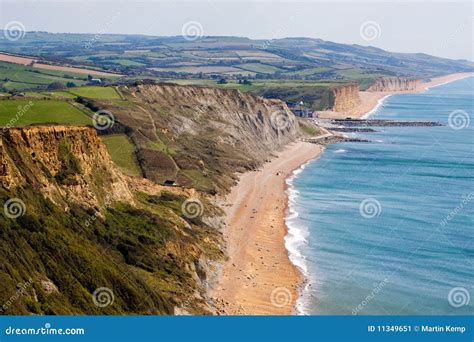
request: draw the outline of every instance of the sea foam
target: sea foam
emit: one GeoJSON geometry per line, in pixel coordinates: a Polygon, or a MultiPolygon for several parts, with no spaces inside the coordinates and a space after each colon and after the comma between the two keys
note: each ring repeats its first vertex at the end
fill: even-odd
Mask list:
{"type": "Polygon", "coordinates": [[[375,114],[378,110],[382,108],[386,100],[391,96],[393,95],[389,94],[378,100],[376,105],[373,109],[366,113],[360,118],[362,119],[366,119],[370,117],[371,115],[375,114]]]}
{"type": "MultiPolygon", "coordinates": [[[[288,231],[285,237],[285,246],[288,252],[290,261],[301,271],[305,279],[304,287],[306,288],[308,281],[308,267],[306,262],[306,258],[302,255],[301,247],[307,244],[307,238],[309,234],[308,228],[296,221],[299,215],[296,209],[300,193],[294,187],[293,182],[297,177],[311,161],[309,161],[301,166],[301,167],[293,171],[292,175],[286,180],[288,200],[288,210],[285,221],[288,231]]],[[[306,291],[303,288],[296,304],[296,313],[299,315],[305,315],[306,313],[304,309],[305,305],[302,294],[306,291]]]]}

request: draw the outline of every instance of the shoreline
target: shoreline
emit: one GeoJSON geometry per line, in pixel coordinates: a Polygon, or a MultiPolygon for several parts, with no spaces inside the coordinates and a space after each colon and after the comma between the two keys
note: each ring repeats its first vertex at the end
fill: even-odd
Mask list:
{"type": "MultiPolygon", "coordinates": [[[[302,142],[294,142],[286,147],[279,155],[270,162],[265,164],[261,170],[244,173],[226,198],[226,227],[223,232],[228,245],[229,260],[224,263],[216,286],[211,292],[211,296],[217,302],[219,313],[227,315],[278,315],[305,314],[302,310],[301,295],[307,283],[307,277],[303,258],[297,261],[299,252],[294,246],[304,242],[304,236],[296,236],[289,222],[296,213],[291,207],[292,195],[296,190],[292,188],[292,182],[308,163],[320,157],[324,150],[321,146],[302,142]]],[[[376,112],[388,97],[395,94],[420,93],[430,88],[468,77],[474,76],[474,72],[443,76],[421,84],[419,89],[411,91],[387,92],[361,92],[361,104],[349,112],[342,113],[330,112],[328,118],[337,118],[349,116],[357,118],[365,118],[376,112]]]]}
{"type": "Polygon", "coordinates": [[[365,118],[377,110],[378,107],[382,105],[384,100],[390,96],[398,94],[410,94],[423,92],[431,88],[442,85],[465,78],[474,76],[474,72],[469,72],[465,73],[458,73],[437,77],[427,82],[420,83],[417,89],[408,91],[398,91],[376,92],[359,91],[360,101],[359,105],[358,105],[352,109],[342,112],[328,111],[318,111],[318,118],[331,119],[343,119],[348,117],[353,118],[365,118]]]}
{"type": "Polygon", "coordinates": [[[287,228],[287,234],[285,238],[285,247],[288,253],[288,257],[295,268],[297,268],[301,275],[302,279],[298,285],[297,297],[293,305],[295,314],[300,315],[305,315],[304,309],[303,294],[309,284],[309,276],[306,263],[306,260],[299,250],[299,247],[307,242],[306,238],[309,234],[309,232],[303,228],[294,226],[292,221],[300,215],[293,207],[297,202],[299,195],[299,191],[295,189],[293,182],[304,169],[313,161],[318,159],[324,151],[324,147],[322,147],[319,157],[308,161],[293,171],[291,176],[286,179],[287,206],[285,220],[285,224],[287,228]]]}
{"type": "Polygon", "coordinates": [[[290,144],[274,158],[259,170],[242,174],[237,185],[232,188],[231,193],[225,198],[226,224],[224,234],[227,244],[228,261],[223,264],[217,283],[211,293],[218,306],[219,314],[236,315],[289,315],[294,313],[295,304],[299,296],[299,288],[304,280],[303,275],[290,259],[286,242],[288,234],[286,220],[288,209],[288,188],[287,179],[304,164],[320,156],[323,148],[319,145],[299,141],[290,144]]]}

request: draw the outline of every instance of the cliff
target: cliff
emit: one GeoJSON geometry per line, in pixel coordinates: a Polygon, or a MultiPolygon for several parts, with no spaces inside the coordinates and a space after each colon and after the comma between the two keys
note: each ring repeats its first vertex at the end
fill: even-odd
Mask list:
{"type": "Polygon", "coordinates": [[[51,314],[175,314],[185,312],[208,315],[213,310],[205,298],[209,279],[215,271],[213,264],[224,256],[221,250],[221,234],[204,222],[216,209],[204,197],[192,190],[162,187],[144,179],[128,177],[121,173],[111,160],[104,145],[94,129],[86,127],[58,126],[34,126],[30,127],[4,129],[0,139],[0,199],[3,209],[0,213],[0,258],[2,262],[0,273],[0,314],[51,314]],[[193,205],[183,207],[191,197],[193,205]]]}
{"type": "Polygon", "coordinates": [[[359,86],[356,82],[351,84],[346,84],[337,86],[332,89],[331,95],[332,103],[331,110],[338,112],[341,112],[352,109],[360,103],[359,90],[359,86]]]}
{"type": "Polygon", "coordinates": [[[66,209],[68,205],[65,200],[72,201],[91,208],[98,208],[103,204],[106,194],[115,201],[133,202],[133,197],[123,176],[112,162],[105,147],[94,129],[85,127],[55,126],[41,126],[39,127],[11,128],[4,131],[0,139],[0,162],[2,166],[0,174],[0,181],[3,187],[8,189],[26,184],[31,184],[42,194],[54,203],[60,205],[66,209]]]}
{"type": "Polygon", "coordinates": [[[420,80],[400,77],[383,77],[375,80],[374,84],[370,86],[367,90],[372,92],[387,91],[405,91],[416,90],[419,86],[421,82],[420,80]]]}
{"type": "Polygon", "coordinates": [[[113,106],[109,103],[96,101],[94,106],[113,112],[116,118],[130,130],[129,134],[138,149],[137,155],[145,177],[159,183],[167,179],[174,179],[181,185],[193,187],[213,193],[229,189],[236,179],[236,173],[256,168],[267,160],[275,152],[300,136],[299,123],[283,101],[267,99],[238,91],[194,86],[182,86],[171,84],[149,84],[119,88],[130,104],[126,108],[113,106]]]}

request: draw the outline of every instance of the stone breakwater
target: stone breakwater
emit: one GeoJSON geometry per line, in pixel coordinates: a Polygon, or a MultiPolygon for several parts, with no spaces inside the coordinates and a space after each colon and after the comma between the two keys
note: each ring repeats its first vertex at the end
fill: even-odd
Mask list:
{"type": "Polygon", "coordinates": [[[433,121],[397,121],[393,120],[369,119],[336,119],[331,121],[332,124],[335,125],[347,127],[404,127],[417,126],[415,127],[424,126],[430,127],[437,126],[443,126],[441,123],[433,121]]]}

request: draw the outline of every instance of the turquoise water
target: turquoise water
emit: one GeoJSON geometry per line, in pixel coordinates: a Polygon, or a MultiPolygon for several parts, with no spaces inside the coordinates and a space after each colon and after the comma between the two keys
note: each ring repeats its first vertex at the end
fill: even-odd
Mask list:
{"type": "Polygon", "coordinates": [[[442,127],[423,127],[375,128],[378,132],[357,135],[370,139],[373,143],[344,143],[328,146],[321,158],[308,164],[290,182],[290,214],[288,220],[290,234],[287,239],[290,257],[306,274],[308,283],[299,301],[298,309],[303,314],[386,315],[425,314],[472,314],[474,298],[473,274],[474,266],[473,214],[474,202],[474,141],[473,94],[474,77],[432,88],[424,93],[392,96],[370,117],[377,118],[407,120],[435,120],[447,125],[442,127]]]}

